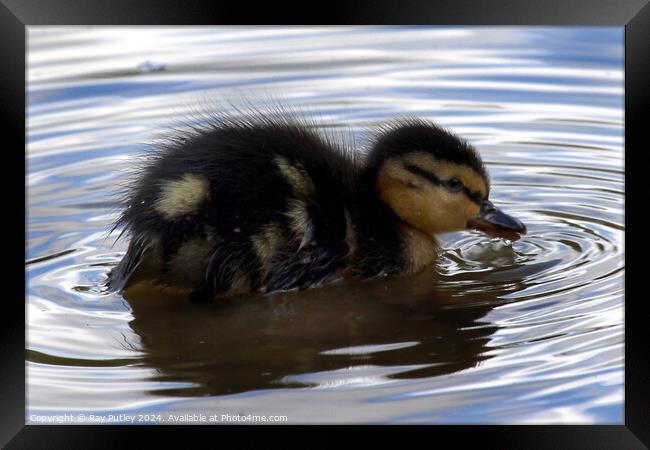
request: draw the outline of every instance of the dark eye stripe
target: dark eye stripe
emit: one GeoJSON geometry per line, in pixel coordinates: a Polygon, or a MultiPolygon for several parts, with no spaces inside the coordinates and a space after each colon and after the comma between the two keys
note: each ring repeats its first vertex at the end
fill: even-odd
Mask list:
{"type": "Polygon", "coordinates": [[[443,184],[439,178],[433,174],[420,168],[420,167],[413,165],[408,164],[404,166],[407,170],[428,180],[434,184],[439,185],[443,184]]]}
{"type": "MultiPolygon", "coordinates": [[[[426,179],[436,185],[442,186],[445,183],[432,173],[425,170],[416,165],[406,164],[405,168],[409,171],[426,179]]],[[[463,191],[470,200],[478,205],[480,205],[483,199],[482,195],[480,193],[471,191],[467,187],[463,185],[463,191]]]]}
{"type": "Polygon", "coordinates": [[[481,194],[477,192],[470,191],[467,187],[463,186],[463,191],[470,200],[476,204],[480,206],[482,202],[483,198],[481,194]]]}

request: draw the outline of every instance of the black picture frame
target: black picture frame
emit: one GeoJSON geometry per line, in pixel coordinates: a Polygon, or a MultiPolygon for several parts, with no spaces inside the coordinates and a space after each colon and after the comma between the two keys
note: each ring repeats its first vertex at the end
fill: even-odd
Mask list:
{"type": "MultiPolygon", "coordinates": [[[[644,246],[636,244],[642,221],[639,209],[643,207],[642,156],[648,151],[644,131],[650,97],[650,7],[647,0],[571,0],[413,1],[304,4],[284,9],[276,1],[260,5],[190,0],[173,2],[156,0],[102,2],[98,0],[0,0],[0,52],[2,59],[0,74],[0,113],[5,130],[2,136],[4,158],[10,157],[2,177],[6,220],[15,228],[25,230],[25,198],[20,198],[21,168],[25,171],[25,158],[16,149],[25,147],[25,48],[26,27],[33,25],[195,25],[291,23],[349,24],[519,25],[625,26],[625,226],[626,242],[633,242],[625,259],[637,257],[644,246]],[[288,11],[302,12],[303,16],[288,15],[288,11]]],[[[195,447],[220,445],[223,439],[215,440],[213,428],[197,426],[159,426],[139,427],[117,426],[59,426],[25,425],[25,353],[24,304],[19,300],[25,293],[24,280],[24,247],[16,238],[5,246],[5,261],[12,261],[4,269],[6,285],[16,290],[5,290],[5,325],[0,330],[2,369],[0,373],[0,445],[6,448],[118,448],[134,442],[132,433],[145,433],[145,440],[155,436],[169,443],[171,433],[181,432],[183,441],[195,447]]],[[[436,439],[432,442],[465,442],[469,438],[487,448],[647,448],[650,444],[650,399],[646,387],[650,374],[649,342],[643,296],[629,295],[625,304],[625,425],[615,426],[457,426],[409,427],[408,432],[423,432],[436,439]]],[[[626,264],[626,293],[641,276],[644,264],[626,264]]],[[[371,434],[382,438],[403,427],[365,427],[371,434]]],[[[319,433],[316,438],[321,445],[341,445],[340,441],[328,433],[319,433]]],[[[246,430],[237,445],[247,447],[252,435],[246,430]]],[[[288,436],[289,427],[273,427],[265,429],[288,436]]]]}

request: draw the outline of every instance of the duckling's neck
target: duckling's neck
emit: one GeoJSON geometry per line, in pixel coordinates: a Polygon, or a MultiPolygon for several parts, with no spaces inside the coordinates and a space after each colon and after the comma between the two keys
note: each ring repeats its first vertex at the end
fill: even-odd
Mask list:
{"type": "Polygon", "coordinates": [[[400,224],[400,230],[402,237],[404,257],[404,274],[410,274],[417,273],[432,265],[437,257],[438,251],[438,244],[435,238],[404,223],[400,224]]]}
{"type": "Polygon", "coordinates": [[[368,277],[384,274],[392,275],[416,273],[433,264],[438,252],[438,246],[435,238],[410,226],[404,222],[378,198],[374,191],[362,188],[357,191],[356,204],[351,209],[354,213],[352,219],[356,236],[354,264],[356,272],[368,277]]]}

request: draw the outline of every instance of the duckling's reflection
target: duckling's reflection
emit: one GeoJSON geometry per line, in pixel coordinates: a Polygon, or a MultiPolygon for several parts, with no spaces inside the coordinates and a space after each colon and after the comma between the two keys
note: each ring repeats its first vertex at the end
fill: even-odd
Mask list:
{"type": "Polygon", "coordinates": [[[204,304],[192,304],[185,298],[138,293],[134,291],[126,296],[132,307],[134,318],[130,325],[141,338],[145,365],[159,371],[158,381],[189,383],[193,386],[155,391],[167,395],[219,395],[259,389],[306,385],[286,382],[285,377],[363,365],[386,366],[411,366],[391,378],[427,377],[450,373],[472,367],[489,357],[486,346],[496,327],[479,321],[490,309],[504,301],[498,299],[505,289],[487,289],[471,294],[457,283],[441,283],[433,270],[417,276],[340,284],[293,293],[235,299],[204,304]],[[412,343],[396,349],[369,353],[344,348],[397,343],[412,343]]]}

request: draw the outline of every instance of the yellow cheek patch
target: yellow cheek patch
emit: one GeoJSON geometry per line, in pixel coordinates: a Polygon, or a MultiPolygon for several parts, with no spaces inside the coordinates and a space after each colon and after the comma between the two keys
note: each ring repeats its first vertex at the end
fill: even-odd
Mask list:
{"type": "Polygon", "coordinates": [[[467,220],[478,215],[479,206],[473,202],[462,192],[450,192],[445,188],[422,179],[404,168],[403,164],[399,159],[387,160],[378,173],[375,187],[380,198],[387,205],[405,222],[411,226],[426,233],[432,234],[460,230],[466,228],[467,220]],[[417,188],[411,188],[408,184],[414,184],[417,188]]]}
{"type": "Polygon", "coordinates": [[[427,153],[416,152],[406,155],[403,159],[406,163],[415,165],[433,174],[442,180],[448,180],[454,177],[458,177],[470,191],[479,193],[482,197],[486,197],[488,192],[488,187],[485,179],[472,168],[464,165],[442,160],[437,160],[431,155],[427,153]]]}
{"type": "Polygon", "coordinates": [[[463,193],[450,193],[444,188],[439,186],[434,188],[435,193],[430,196],[435,203],[435,206],[429,206],[433,209],[432,213],[436,217],[430,231],[434,233],[439,233],[455,231],[465,228],[467,219],[465,215],[465,208],[467,203],[471,203],[463,193]]]}
{"type": "Polygon", "coordinates": [[[426,210],[427,196],[422,190],[412,190],[407,187],[407,183],[412,182],[416,182],[416,177],[405,170],[399,160],[389,160],[383,165],[378,174],[375,187],[380,198],[386,204],[404,221],[420,229],[427,229],[426,218],[424,211],[426,210]]]}
{"type": "Polygon", "coordinates": [[[285,158],[281,156],[276,156],[274,160],[280,172],[291,186],[295,193],[304,195],[305,196],[309,196],[313,194],[314,190],[313,182],[302,166],[298,165],[293,165],[285,158]]]}
{"type": "Polygon", "coordinates": [[[432,212],[432,205],[436,204],[440,188],[426,181],[419,180],[417,176],[406,170],[399,159],[394,159],[386,162],[380,170],[376,182],[376,189],[380,198],[405,222],[420,230],[433,233],[438,229],[437,224],[442,217],[432,212]],[[409,184],[415,184],[419,188],[413,189],[408,187],[409,184]]]}
{"type": "Polygon", "coordinates": [[[464,199],[464,205],[465,213],[466,217],[471,218],[476,217],[478,214],[480,210],[480,206],[473,202],[468,199],[464,199]]]}
{"type": "Polygon", "coordinates": [[[155,209],[165,217],[171,219],[188,214],[192,213],[197,211],[201,203],[209,197],[209,181],[203,176],[192,174],[186,174],[179,180],[169,181],[162,186],[160,195],[154,206],[155,209]]]}

